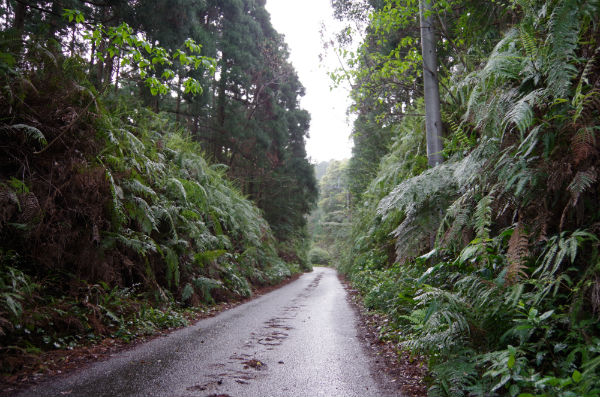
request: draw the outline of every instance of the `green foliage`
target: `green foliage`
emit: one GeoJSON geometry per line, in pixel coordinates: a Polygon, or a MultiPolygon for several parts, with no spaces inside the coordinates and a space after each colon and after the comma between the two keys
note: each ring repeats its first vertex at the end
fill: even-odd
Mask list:
{"type": "Polygon", "coordinates": [[[40,130],[32,126],[25,124],[15,124],[13,125],[0,127],[0,133],[4,135],[20,136],[25,142],[32,141],[36,144],[41,147],[45,146],[47,143],[46,139],[40,130]]]}
{"type": "MultiPolygon", "coordinates": [[[[211,290],[223,288],[242,296],[250,295],[250,286],[231,261],[235,252],[245,252],[247,261],[250,252],[249,248],[273,243],[268,226],[254,207],[229,183],[225,181],[217,168],[209,166],[201,156],[201,149],[173,126],[165,128],[165,119],[148,111],[139,111],[135,119],[123,116],[130,113],[125,103],[117,103],[116,113],[99,121],[106,145],[97,160],[109,166],[109,174],[121,176],[111,181],[112,207],[113,218],[112,231],[106,234],[103,244],[106,249],[128,250],[149,262],[143,269],[144,276],[158,281],[161,285],[181,294],[182,300],[188,302],[196,292],[204,302],[213,302],[211,290]],[[191,262],[188,252],[196,252],[191,262]],[[232,248],[234,240],[238,249],[232,248]]],[[[276,257],[262,254],[261,260],[265,262],[262,266],[277,262],[276,257]]]]}
{"type": "Polygon", "coordinates": [[[315,246],[309,251],[309,260],[312,265],[316,265],[327,266],[331,264],[332,260],[331,255],[325,249],[315,246]]]}
{"type": "MultiPolygon", "coordinates": [[[[88,78],[90,83],[80,84],[80,88],[111,97],[135,98],[156,112],[162,110],[186,131],[189,138],[202,143],[204,157],[219,164],[240,190],[261,209],[276,237],[289,250],[281,253],[287,260],[304,264],[308,246],[305,215],[309,213],[317,199],[317,186],[306,154],[305,145],[310,119],[309,114],[300,108],[299,99],[305,92],[288,58],[289,52],[283,38],[272,26],[263,2],[248,0],[229,2],[198,2],[186,0],[169,1],[139,2],[121,2],[106,4],[68,2],[37,6],[34,12],[26,12],[20,21],[15,8],[7,5],[5,26],[12,27],[2,37],[1,43],[15,43],[0,47],[0,65],[15,73],[25,70],[48,70],[60,64],[71,65],[64,73],[76,70],[78,82],[88,78]],[[43,58],[47,66],[31,60],[35,57],[43,58]]],[[[38,126],[25,117],[10,124],[38,126]]],[[[8,95],[15,100],[21,96],[16,91],[8,95]]],[[[140,201],[137,211],[141,212],[143,205],[140,201]]],[[[53,75],[48,81],[58,81],[53,75]]],[[[121,217],[117,210],[114,217],[121,217]]]]}
{"type": "MultiPolygon", "coordinates": [[[[128,24],[124,22],[117,26],[110,26],[106,27],[100,24],[93,26],[92,30],[81,33],[86,18],[81,11],[72,9],[64,9],[63,16],[70,22],[76,21],[77,26],[74,34],[82,34],[83,38],[90,41],[96,48],[104,48],[103,52],[96,55],[99,61],[117,58],[120,62],[121,67],[131,66],[149,88],[152,95],[167,94],[176,76],[171,68],[176,67],[173,62],[179,62],[181,68],[189,67],[193,69],[203,68],[213,74],[216,69],[216,60],[212,58],[198,55],[203,47],[190,38],[186,38],[185,45],[190,54],[178,49],[173,53],[142,38],[140,32],[135,32],[128,24]],[[159,78],[155,77],[159,65],[163,70],[159,78]]],[[[189,77],[183,81],[184,93],[202,94],[202,87],[196,79],[189,77]]]]}
{"type": "MultiPolygon", "coordinates": [[[[153,100],[145,97],[147,79],[151,79],[159,91],[179,94],[180,105],[196,117],[204,117],[204,109],[191,94],[200,86],[211,89],[213,61],[198,55],[202,44],[190,39],[158,40],[154,28],[121,24],[119,11],[113,26],[90,26],[84,21],[97,12],[96,5],[82,5],[82,12],[67,12],[66,18],[78,23],[77,27],[49,16],[50,24],[38,19],[37,13],[27,13],[23,34],[29,38],[12,56],[11,72],[0,76],[0,107],[5,124],[0,129],[0,323],[1,345],[10,347],[5,353],[29,360],[25,353],[72,347],[110,337],[128,341],[157,330],[187,325],[186,311],[202,311],[204,306],[251,296],[254,287],[276,284],[308,267],[306,235],[301,223],[313,199],[310,168],[305,157],[303,135],[308,127],[308,117],[293,104],[302,87],[294,80],[286,88],[286,102],[278,111],[270,131],[282,146],[275,150],[286,161],[272,165],[283,178],[269,179],[272,191],[280,191],[277,181],[284,180],[289,188],[277,202],[294,204],[267,214],[257,207],[259,197],[246,197],[227,164],[210,164],[197,129],[168,110],[175,100],[170,94],[154,100],[165,103],[165,114],[144,106],[153,100]],[[276,240],[266,216],[292,219],[284,242],[276,240]],[[50,36],[66,33],[60,44],[50,36]],[[89,39],[84,39],[80,31],[91,28],[89,39]],[[55,32],[36,31],[38,23],[55,32]],[[294,109],[293,116],[283,109],[294,109]]],[[[19,369],[8,365],[19,360],[5,360],[1,369],[9,374],[19,369]]],[[[149,5],[140,3],[140,12],[149,5]]],[[[281,64],[288,67],[282,53],[281,64]]],[[[282,39],[272,31],[272,38],[282,39]]],[[[237,115],[246,113],[238,108],[237,115]]]]}
{"type": "Polygon", "coordinates": [[[597,46],[599,5],[597,1],[519,1],[481,5],[476,2],[436,2],[437,26],[444,39],[439,48],[440,70],[447,135],[446,163],[427,171],[422,161],[424,128],[418,117],[418,95],[413,89],[400,95],[404,75],[394,82],[394,73],[419,73],[409,49],[415,44],[407,27],[415,24],[413,2],[377,2],[356,64],[354,100],[363,118],[379,116],[381,132],[393,130],[392,145],[382,157],[377,175],[367,183],[351,174],[349,182],[367,185],[353,209],[353,234],[339,246],[351,248],[341,267],[364,296],[365,305],[386,315],[390,323],[383,336],[398,342],[399,347],[427,357],[431,376],[429,394],[433,396],[577,396],[598,394],[600,359],[598,353],[600,300],[599,295],[597,207],[598,169],[598,144],[593,136],[599,111],[595,86],[600,80],[597,46]],[[369,106],[369,98],[383,98],[384,107],[369,106]],[[492,17],[485,23],[477,19],[486,13],[492,17]],[[403,117],[398,117],[398,100],[403,117]]]}
{"type": "Polygon", "coordinates": [[[33,296],[35,291],[39,286],[31,281],[31,279],[20,270],[10,266],[18,264],[19,256],[14,252],[4,252],[0,249],[0,265],[2,266],[0,274],[0,336],[3,336],[14,329],[14,324],[18,323],[23,313],[23,305],[26,300],[30,300],[33,296]]]}
{"type": "Polygon", "coordinates": [[[312,245],[308,255],[308,261],[314,265],[329,265],[342,255],[343,250],[336,246],[336,242],[345,239],[349,224],[350,215],[349,208],[351,195],[347,186],[349,167],[348,161],[331,160],[320,179],[319,188],[320,195],[318,205],[309,218],[309,228],[312,238],[312,245]]]}

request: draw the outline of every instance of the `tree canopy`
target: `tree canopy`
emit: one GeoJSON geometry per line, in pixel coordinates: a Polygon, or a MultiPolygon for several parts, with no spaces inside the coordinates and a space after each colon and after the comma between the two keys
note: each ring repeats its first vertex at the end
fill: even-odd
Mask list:
{"type": "Polygon", "coordinates": [[[250,296],[253,288],[274,284],[302,270],[308,270],[306,218],[317,199],[316,179],[304,147],[311,116],[298,105],[304,90],[291,63],[284,39],[271,24],[264,0],[148,1],[11,0],[0,2],[0,339],[4,355],[12,359],[0,362],[2,372],[13,373],[40,364],[30,352],[88,344],[106,337],[128,340],[165,328],[180,326],[206,305],[250,296]]]}

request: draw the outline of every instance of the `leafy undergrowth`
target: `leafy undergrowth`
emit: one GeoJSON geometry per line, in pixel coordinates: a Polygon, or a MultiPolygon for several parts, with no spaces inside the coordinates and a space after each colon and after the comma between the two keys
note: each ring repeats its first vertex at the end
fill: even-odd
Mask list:
{"type": "MultiPolygon", "coordinates": [[[[424,137],[422,123],[407,116],[396,126],[397,138],[353,213],[354,229],[347,260],[342,267],[370,309],[385,314],[389,321],[381,330],[401,348],[427,357],[431,396],[458,396],[567,397],[600,395],[600,218],[598,210],[600,155],[598,133],[600,110],[600,58],[598,1],[541,1],[513,3],[520,16],[507,27],[491,52],[471,69],[445,76],[448,92],[443,106],[459,120],[448,133],[445,163],[427,170],[417,160],[423,151],[424,137]]],[[[422,108],[415,100],[413,111],[422,108]]]]}
{"type": "Polygon", "coordinates": [[[359,333],[376,355],[377,372],[382,371],[387,374],[387,379],[392,382],[401,394],[413,397],[422,397],[427,396],[427,389],[426,380],[428,376],[428,372],[425,357],[413,354],[409,350],[398,349],[398,329],[394,327],[389,315],[380,310],[366,307],[364,300],[364,291],[357,290],[347,278],[340,274],[340,278],[348,294],[350,301],[358,313],[362,321],[359,327],[359,333]]]}
{"type": "Polygon", "coordinates": [[[189,317],[217,303],[234,301],[250,297],[253,288],[277,284],[302,270],[298,264],[287,263],[279,257],[277,243],[259,210],[226,179],[224,166],[207,164],[200,146],[166,116],[143,108],[132,97],[98,93],[85,79],[85,62],[56,55],[43,44],[31,42],[25,50],[27,57],[21,64],[4,64],[0,93],[0,307],[1,372],[7,375],[17,373],[43,352],[92,344],[109,338],[127,342],[156,331],[186,325],[189,317]]]}

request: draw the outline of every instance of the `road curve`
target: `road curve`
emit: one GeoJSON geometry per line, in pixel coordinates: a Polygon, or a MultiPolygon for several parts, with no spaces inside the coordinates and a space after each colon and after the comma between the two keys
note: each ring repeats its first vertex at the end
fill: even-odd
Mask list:
{"type": "Polygon", "coordinates": [[[373,359],[366,353],[357,337],[357,319],[353,310],[346,300],[346,293],[338,279],[335,270],[317,267],[312,273],[305,274],[296,281],[256,299],[198,323],[118,354],[105,361],[94,364],[67,377],[47,382],[20,393],[18,397],[75,396],[90,397],[151,396],[172,397],[221,395],[235,397],[251,396],[255,397],[390,396],[395,393],[387,388],[382,374],[373,377],[373,359]]]}

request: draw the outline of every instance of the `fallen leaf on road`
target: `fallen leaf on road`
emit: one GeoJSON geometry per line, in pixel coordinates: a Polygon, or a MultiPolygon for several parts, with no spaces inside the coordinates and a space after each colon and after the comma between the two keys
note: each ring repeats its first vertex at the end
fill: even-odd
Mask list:
{"type": "Polygon", "coordinates": [[[267,365],[262,362],[258,360],[254,359],[250,359],[252,360],[245,361],[241,363],[245,365],[244,369],[246,369],[249,367],[251,367],[257,370],[261,370],[262,369],[267,365]]]}

